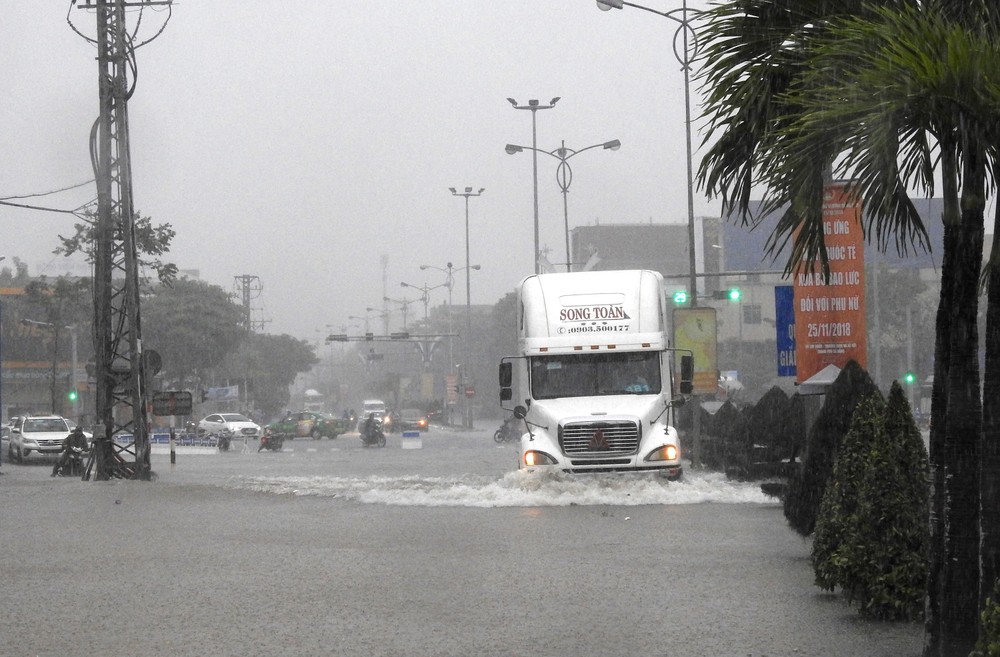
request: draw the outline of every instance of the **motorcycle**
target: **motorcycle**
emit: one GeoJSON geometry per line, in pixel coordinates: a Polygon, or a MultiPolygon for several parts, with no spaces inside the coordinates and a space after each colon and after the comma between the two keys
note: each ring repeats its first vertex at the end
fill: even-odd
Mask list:
{"type": "Polygon", "coordinates": [[[493,437],[495,442],[499,444],[519,440],[522,433],[517,426],[521,422],[515,417],[511,417],[504,421],[500,428],[496,430],[493,437]]]}
{"type": "Polygon", "coordinates": [[[225,452],[230,450],[232,437],[232,431],[225,430],[217,435],[217,445],[220,452],[225,452]]]}
{"type": "Polygon", "coordinates": [[[84,450],[79,447],[71,447],[69,450],[69,457],[67,461],[58,468],[54,475],[68,477],[80,477],[84,470],[84,450]]]}
{"type": "Polygon", "coordinates": [[[281,451],[285,438],[285,434],[268,430],[267,429],[261,437],[258,452],[267,449],[273,451],[281,451]]]}
{"type": "Polygon", "coordinates": [[[385,434],[382,428],[382,424],[379,420],[375,420],[371,425],[370,429],[362,431],[360,437],[364,446],[367,447],[375,446],[380,447],[385,447],[386,443],[386,439],[385,434]]]}

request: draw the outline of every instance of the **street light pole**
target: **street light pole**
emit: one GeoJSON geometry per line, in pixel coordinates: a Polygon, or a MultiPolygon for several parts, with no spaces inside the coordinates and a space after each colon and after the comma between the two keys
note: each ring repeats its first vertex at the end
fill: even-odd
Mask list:
{"type": "Polygon", "coordinates": [[[693,39],[693,46],[697,51],[697,38],[691,23],[692,17],[696,18],[702,12],[688,8],[687,0],[683,0],[680,8],[664,12],[622,0],[596,0],[598,8],[605,12],[611,9],[621,9],[625,6],[643,10],[669,19],[678,24],[674,37],[673,48],[675,57],[682,67],[684,88],[685,106],[686,161],[687,169],[687,202],[689,265],[689,295],[691,306],[697,306],[695,235],[695,226],[693,206],[693,179],[690,92],[690,71],[692,58],[689,37],[693,39]],[[678,49],[678,37],[680,37],[681,49],[678,49]]]}
{"type": "MultiPolygon", "coordinates": [[[[407,317],[409,304],[413,303],[415,300],[406,299],[404,295],[404,299],[395,299],[387,297],[383,297],[383,301],[395,303],[401,305],[402,323],[402,328],[405,332],[407,328],[407,317]]],[[[425,304],[425,319],[426,317],[426,302],[425,304]]]]}
{"type": "MultiPolygon", "coordinates": [[[[422,264],[419,269],[423,270],[432,269],[440,271],[446,275],[446,281],[444,285],[448,288],[448,305],[447,309],[448,323],[448,375],[454,374],[453,331],[453,297],[454,273],[469,269],[467,267],[455,268],[451,262],[448,262],[445,268],[422,264]]],[[[448,397],[446,393],[444,403],[446,410],[446,422],[450,423],[451,414],[448,402],[448,397]]],[[[471,265],[472,270],[481,270],[481,265],[471,265]]]]}
{"type": "Polygon", "coordinates": [[[527,105],[519,105],[514,98],[506,98],[516,110],[527,110],[531,112],[532,120],[533,179],[534,226],[534,252],[533,256],[535,273],[538,274],[540,270],[539,265],[539,221],[538,198],[537,147],[536,114],[538,110],[552,109],[561,97],[554,97],[548,105],[541,105],[537,99],[529,100],[527,105]]]}
{"type": "Polygon", "coordinates": [[[616,139],[606,142],[596,144],[577,150],[567,148],[563,139],[561,147],[552,151],[546,151],[531,147],[508,144],[504,150],[509,154],[514,154],[526,150],[530,150],[535,154],[540,152],[558,159],[560,163],[557,168],[556,177],[557,182],[562,192],[564,203],[564,218],[566,261],[567,271],[571,271],[572,259],[571,261],[568,219],[568,193],[572,180],[572,171],[568,161],[571,157],[588,150],[600,147],[606,150],[617,151],[622,144],[616,139]]]}
{"type": "Polygon", "coordinates": [[[447,284],[443,284],[435,286],[428,286],[425,282],[423,286],[418,286],[405,282],[401,282],[401,286],[404,287],[412,288],[421,292],[420,300],[422,301],[424,309],[424,320],[427,321],[429,312],[428,310],[430,297],[429,296],[429,292],[444,286],[447,284]]]}
{"type": "MultiPolygon", "coordinates": [[[[471,276],[470,253],[469,224],[469,197],[474,196],[480,196],[486,189],[481,187],[477,192],[473,192],[473,187],[465,187],[465,192],[459,192],[454,188],[448,188],[454,196],[463,196],[465,200],[465,214],[466,274],[466,293],[467,297],[466,318],[465,353],[465,364],[462,370],[463,389],[467,385],[468,373],[471,363],[471,276]]],[[[466,427],[470,429],[474,428],[473,424],[472,409],[469,395],[465,393],[465,419],[466,427]]]]}

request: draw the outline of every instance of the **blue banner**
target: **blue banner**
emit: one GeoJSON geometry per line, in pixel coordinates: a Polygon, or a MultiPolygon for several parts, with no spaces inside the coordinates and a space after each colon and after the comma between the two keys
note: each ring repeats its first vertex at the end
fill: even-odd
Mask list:
{"type": "Polygon", "coordinates": [[[776,319],[775,323],[777,356],[777,376],[796,376],[796,363],[795,352],[796,348],[795,329],[794,286],[789,285],[774,287],[776,319]]]}

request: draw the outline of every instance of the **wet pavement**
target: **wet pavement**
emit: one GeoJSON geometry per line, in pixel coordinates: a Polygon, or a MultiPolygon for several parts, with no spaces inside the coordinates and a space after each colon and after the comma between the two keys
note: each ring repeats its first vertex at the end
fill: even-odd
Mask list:
{"type": "Polygon", "coordinates": [[[493,444],[492,429],[466,433],[433,429],[405,448],[397,434],[384,449],[363,448],[356,436],[287,442],[282,453],[258,452],[253,442],[223,454],[206,449],[177,450],[175,466],[159,447],[153,456],[154,482],[86,482],[50,478],[48,465],[0,465],[0,589],[6,602],[0,621],[0,655],[350,655],[383,656],[568,655],[583,657],[621,655],[918,657],[923,634],[919,624],[866,623],[837,595],[822,592],[812,584],[808,543],[786,527],[780,505],[750,484],[732,484],[714,473],[690,472],[678,484],[645,477],[526,477],[516,472],[514,447],[493,444]]]}

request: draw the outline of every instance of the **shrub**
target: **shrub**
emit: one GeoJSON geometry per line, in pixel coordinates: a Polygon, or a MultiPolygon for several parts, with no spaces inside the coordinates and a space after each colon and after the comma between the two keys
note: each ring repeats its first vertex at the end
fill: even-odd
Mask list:
{"type": "Polygon", "coordinates": [[[858,566],[851,562],[847,554],[860,540],[859,499],[867,462],[874,444],[880,441],[884,423],[885,403],[877,392],[861,401],[853,414],[850,428],[837,455],[832,474],[823,494],[816,522],[811,557],[817,585],[826,590],[832,590],[839,584],[851,598],[857,574],[850,572],[858,566]]]}
{"type": "Polygon", "coordinates": [[[726,401],[716,413],[714,418],[715,432],[719,438],[723,447],[724,469],[728,476],[741,479],[746,477],[748,462],[748,435],[746,422],[744,416],[731,402],[726,401]]]}
{"type": "Polygon", "coordinates": [[[988,598],[980,615],[980,634],[973,652],[969,657],[1000,657],[1000,581],[997,581],[994,586],[993,594],[988,598]]]}
{"type": "Polygon", "coordinates": [[[833,469],[834,461],[842,439],[848,430],[852,415],[860,400],[878,393],[877,388],[865,370],[854,361],[849,361],[831,386],[819,415],[809,432],[803,463],[795,471],[789,482],[788,492],[784,502],[784,514],[791,527],[803,536],[808,536],[813,532],[822,496],[833,469]]]}
{"type": "Polygon", "coordinates": [[[839,584],[849,601],[858,603],[862,616],[880,619],[911,619],[920,615],[926,586],[928,534],[928,467],[926,451],[901,386],[894,381],[887,403],[877,393],[864,400],[855,411],[850,429],[838,454],[833,474],[824,494],[817,522],[812,556],[817,585],[830,590],[839,584]]]}

